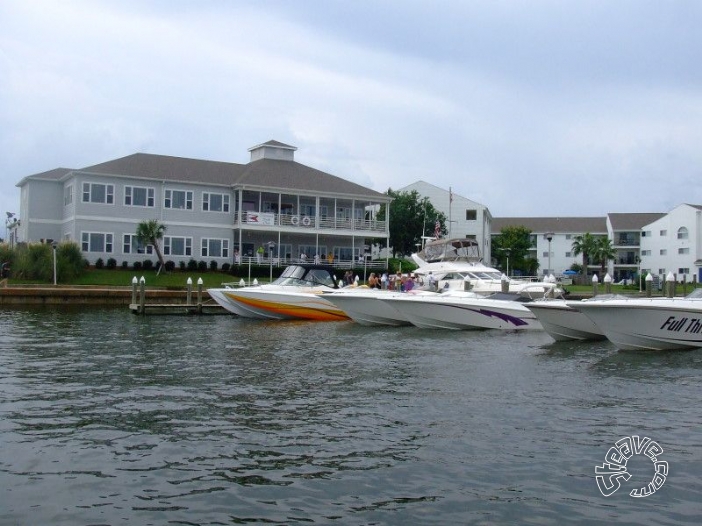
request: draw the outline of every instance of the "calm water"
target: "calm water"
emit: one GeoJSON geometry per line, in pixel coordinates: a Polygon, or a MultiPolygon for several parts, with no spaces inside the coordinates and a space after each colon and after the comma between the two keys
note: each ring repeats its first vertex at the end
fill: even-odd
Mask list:
{"type": "Polygon", "coordinates": [[[618,352],[609,343],[555,344],[545,333],[435,332],[408,328],[366,329],[350,323],[254,322],[227,317],[135,317],[124,308],[116,310],[0,310],[0,524],[198,524],[282,523],[393,524],[562,524],[566,523],[699,524],[702,516],[702,352],[637,354],[618,352]],[[629,490],[648,484],[654,473],[651,461],[629,462],[632,479],[610,498],[600,495],[593,473],[615,441],[629,435],[648,436],[662,445],[670,473],[662,489],[647,498],[631,498],[629,490]]]}

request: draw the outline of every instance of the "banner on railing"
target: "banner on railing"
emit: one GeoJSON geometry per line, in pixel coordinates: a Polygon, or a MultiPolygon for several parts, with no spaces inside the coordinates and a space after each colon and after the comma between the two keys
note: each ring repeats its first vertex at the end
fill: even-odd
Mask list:
{"type": "Polygon", "coordinates": [[[255,224],[267,226],[275,226],[275,213],[263,213],[250,211],[246,211],[246,219],[247,223],[251,224],[255,224]]]}

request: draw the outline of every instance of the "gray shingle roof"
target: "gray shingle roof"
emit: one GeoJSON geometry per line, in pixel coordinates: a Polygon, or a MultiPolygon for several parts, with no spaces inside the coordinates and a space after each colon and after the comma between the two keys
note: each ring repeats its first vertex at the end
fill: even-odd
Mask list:
{"type": "Polygon", "coordinates": [[[228,186],[264,187],[318,193],[332,193],[338,195],[362,196],[374,199],[387,199],[386,195],[349,181],[293,161],[262,159],[246,164],[240,164],[140,153],[139,153],[78,170],[87,173],[116,176],[125,176],[163,181],[210,184],[228,186]]]}
{"type": "Polygon", "coordinates": [[[491,233],[496,234],[506,227],[523,226],[535,233],[543,233],[551,231],[555,233],[580,233],[607,234],[606,217],[523,217],[501,218],[493,218],[491,225],[491,233]]]}
{"type": "Polygon", "coordinates": [[[636,231],[641,229],[642,227],[655,221],[666,215],[665,213],[610,213],[608,216],[614,231],[636,231]]]}
{"type": "Polygon", "coordinates": [[[61,179],[67,174],[73,171],[73,169],[65,168],[57,168],[48,171],[32,175],[25,177],[19,182],[17,184],[18,187],[23,185],[25,180],[29,178],[37,180],[55,181],[59,181],[61,179]]]}

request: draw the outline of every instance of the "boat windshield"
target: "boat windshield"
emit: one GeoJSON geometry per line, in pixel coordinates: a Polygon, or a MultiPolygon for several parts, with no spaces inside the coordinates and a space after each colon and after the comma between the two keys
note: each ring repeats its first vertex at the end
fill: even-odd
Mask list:
{"type": "Polygon", "coordinates": [[[283,272],[280,277],[272,283],[276,285],[293,286],[315,286],[322,285],[334,288],[335,284],[334,277],[327,268],[311,268],[300,266],[289,266],[283,272]]]}
{"type": "Polygon", "coordinates": [[[479,245],[476,240],[470,239],[439,239],[428,243],[418,255],[422,259],[427,262],[444,261],[480,261],[479,245]]]}

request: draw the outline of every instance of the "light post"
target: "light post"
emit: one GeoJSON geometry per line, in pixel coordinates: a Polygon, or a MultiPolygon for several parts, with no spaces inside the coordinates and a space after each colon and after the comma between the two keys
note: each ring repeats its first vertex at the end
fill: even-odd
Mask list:
{"type": "Polygon", "coordinates": [[[11,219],[15,216],[15,213],[10,212],[6,212],[6,217],[7,215],[5,226],[6,224],[6,230],[5,241],[9,246],[10,244],[8,239],[9,235],[9,227],[11,223],[11,219]]]}
{"type": "Polygon", "coordinates": [[[509,276],[509,257],[512,249],[506,248],[501,250],[506,254],[506,274],[508,278],[509,276]]]}
{"type": "Polygon", "coordinates": [[[548,276],[552,272],[551,267],[551,243],[554,236],[554,232],[546,232],[545,236],[548,242],[548,265],[547,274],[548,276]]]}
{"type": "Polygon", "coordinates": [[[55,287],[57,284],[57,247],[58,243],[54,240],[51,244],[53,251],[53,283],[55,287]]]}
{"type": "Polygon", "coordinates": [[[270,282],[272,282],[272,276],[273,256],[273,250],[275,246],[275,242],[271,241],[270,240],[267,244],[269,251],[270,271],[270,282]]]}

